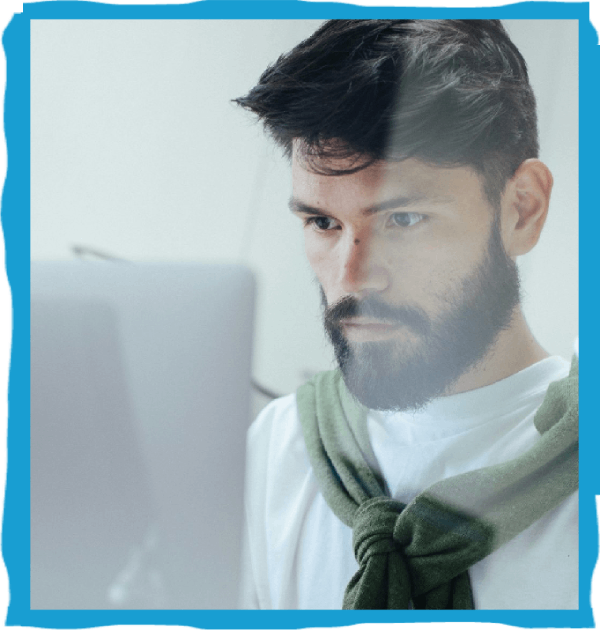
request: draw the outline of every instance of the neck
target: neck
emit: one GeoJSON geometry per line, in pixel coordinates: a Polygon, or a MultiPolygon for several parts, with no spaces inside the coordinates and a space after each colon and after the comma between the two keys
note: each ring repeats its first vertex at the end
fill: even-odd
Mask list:
{"type": "Polygon", "coordinates": [[[520,307],[516,308],[509,328],[500,332],[494,344],[481,360],[461,376],[447,391],[447,395],[465,392],[489,385],[508,377],[550,356],[535,339],[528,326],[520,307]]]}

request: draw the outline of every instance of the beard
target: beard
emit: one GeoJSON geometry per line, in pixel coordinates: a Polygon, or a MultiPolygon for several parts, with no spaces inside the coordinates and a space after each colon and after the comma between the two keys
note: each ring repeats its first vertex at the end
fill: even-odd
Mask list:
{"type": "Polygon", "coordinates": [[[469,369],[474,367],[487,354],[501,331],[509,326],[515,309],[520,301],[520,285],[517,265],[507,256],[502,243],[498,222],[494,221],[484,259],[477,268],[452,291],[452,295],[444,296],[447,307],[443,313],[434,319],[419,307],[409,306],[393,307],[371,296],[361,300],[349,295],[328,308],[322,287],[321,294],[324,311],[324,324],[347,388],[360,403],[371,409],[403,411],[420,409],[430,401],[445,394],[453,383],[469,369]],[[356,316],[374,317],[405,326],[415,337],[407,341],[390,340],[349,344],[339,321],[356,316]]]}

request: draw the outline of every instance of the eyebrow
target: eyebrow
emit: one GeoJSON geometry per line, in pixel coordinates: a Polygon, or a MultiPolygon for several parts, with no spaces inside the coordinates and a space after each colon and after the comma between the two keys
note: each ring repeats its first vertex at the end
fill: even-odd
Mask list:
{"type": "MultiPolygon", "coordinates": [[[[410,196],[401,196],[384,201],[365,208],[361,211],[363,215],[368,216],[376,214],[383,211],[399,208],[404,208],[425,199],[436,204],[450,199],[446,197],[438,197],[430,198],[423,194],[410,196]]],[[[293,197],[289,201],[289,207],[291,211],[296,214],[305,214],[310,215],[329,216],[327,211],[307,204],[293,197]]]]}

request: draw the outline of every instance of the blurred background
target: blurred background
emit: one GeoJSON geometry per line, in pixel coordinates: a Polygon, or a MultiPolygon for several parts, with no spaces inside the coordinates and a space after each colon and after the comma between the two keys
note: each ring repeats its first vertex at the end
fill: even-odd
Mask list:
{"type": "MultiPolygon", "coordinates": [[[[304,256],[300,223],[287,209],[290,187],[289,165],[252,117],[230,102],[250,89],[267,65],[315,30],[320,21],[222,20],[165,21],[155,20],[32,20],[31,30],[31,260],[70,260],[79,248],[133,261],[230,262],[247,264],[254,272],[257,286],[253,373],[259,383],[280,395],[293,391],[312,373],[332,367],[332,356],[321,327],[318,291],[304,256]]],[[[557,20],[507,20],[504,24],[527,61],[539,109],[541,157],[554,173],[555,184],[548,222],[537,248],[520,261],[526,314],[535,334],[549,351],[570,358],[578,327],[578,22],[557,20]]],[[[256,414],[269,398],[255,392],[252,407],[256,414]]]]}

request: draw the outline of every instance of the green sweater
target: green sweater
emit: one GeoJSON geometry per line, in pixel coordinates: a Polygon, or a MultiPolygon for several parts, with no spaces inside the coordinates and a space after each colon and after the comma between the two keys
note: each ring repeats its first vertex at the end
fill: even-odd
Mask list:
{"type": "Polygon", "coordinates": [[[505,463],[487,467],[443,480],[428,488],[407,505],[386,496],[385,485],[369,442],[366,425],[366,410],[349,394],[339,371],[321,373],[297,390],[297,404],[308,454],[322,493],[332,511],[353,530],[353,548],[359,567],[346,589],[343,608],[364,609],[472,609],[474,605],[468,568],[523,531],[578,489],[578,361],[574,357],[568,377],[549,386],[546,396],[533,421],[541,437],[528,452],[505,463]]]}

